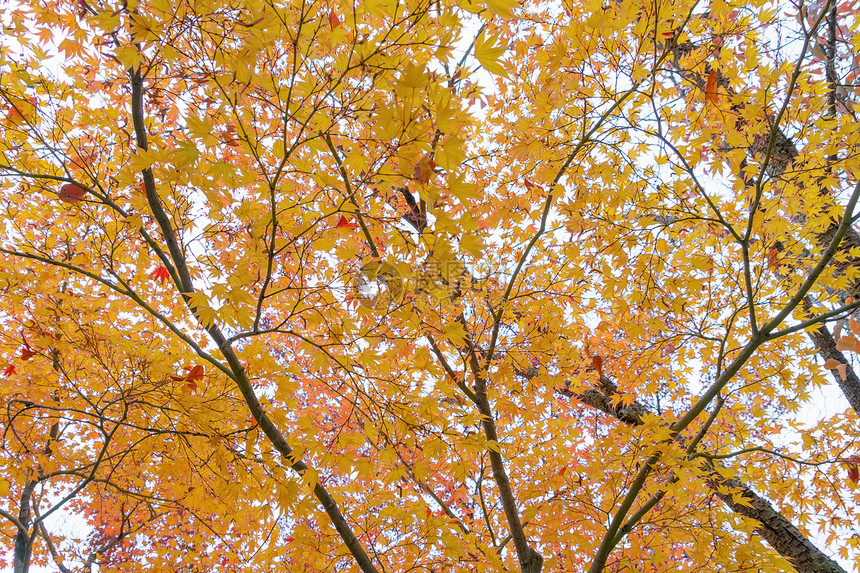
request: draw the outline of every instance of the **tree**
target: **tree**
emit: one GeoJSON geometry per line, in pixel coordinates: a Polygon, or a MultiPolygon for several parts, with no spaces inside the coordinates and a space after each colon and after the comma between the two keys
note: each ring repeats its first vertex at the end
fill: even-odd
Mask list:
{"type": "Polygon", "coordinates": [[[0,186],[4,435],[2,488],[5,543],[16,573],[34,563],[62,570],[443,571],[839,571],[855,560],[860,386],[853,356],[860,348],[860,239],[853,227],[860,188],[856,99],[860,49],[854,4],[832,0],[783,7],[762,2],[424,2],[77,2],[24,2],[0,14],[6,34],[0,46],[0,186]],[[829,372],[849,404],[814,404],[829,372]],[[56,522],[61,512],[86,525],[83,534],[56,522]]]}

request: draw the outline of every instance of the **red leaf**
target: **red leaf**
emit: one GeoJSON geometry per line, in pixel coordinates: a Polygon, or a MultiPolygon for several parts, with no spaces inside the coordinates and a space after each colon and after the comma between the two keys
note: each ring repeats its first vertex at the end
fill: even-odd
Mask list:
{"type": "Polygon", "coordinates": [[[335,226],[336,229],[344,228],[349,229],[357,229],[358,225],[350,221],[350,219],[343,215],[341,215],[338,220],[335,226]]]}
{"type": "Polygon", "coordinates": [[[36,351],[27,346],[26,348],[22,349],[21,354],[21,359],[26,361],[33,357],[35,354],[36,356],[36,351]]]}
{"type": "Polygon", "coordinates": [[[185,379],[190,382],[193,382],[197,380],[202,380],[204,376],[204,367],[200,365],[196,365],[191,368],[188,374],[185,379]]]}
{"type": "Polygon", "coordinates": [[[329,21],[332,28],[333,30],[341,25],[341,22],[337,14],[333,11],[332,10],[329,14],[329,21]]]}
{"type": "Polygon", "coordinates": [[[200,365],[196,365],[192,367],[185,367],[183,368],[189,372],[184,378],[172,376],[171,378],[176,381],[183,381],[187,382],[183,387],[192,393],[196,392],[198,386],[197,381],[204,379],[204,367],[200,365]]]}
{"type": "Polygon", "coordinates": [[[58,194],[58,198],[62,201],[68,203],[73,204],[81,201],[83,197],[86,193],[84,189],[72,183],[68,183],[62,186],[58,194]]]}
{"type": "Polygon", "coordinates": [[[16,370],[14,365],[8,365],[4,368],[3,373],[4,376],[9,376],[13,374],[16,370]]]}
{"type": "Polygon", "coordinates": [[[592,355],[592,362],[593,366],[601,377],[603,376],[603,372],[602,367],[604,361],[602,357],[598,355],[592,355]]]}
{"type": "Polygon", "coordinates": [[[543,190],[541,186],[534,184],[527,179],[524,182],[526,189],[530,191],[534,189],[537,189],[541,191],[543,190]]]}
{"type": "Polygon", "coordinates": [[[157,280],[159,280],[162,284],[170,278],[170,273],[164,266],[160,266],[149,274],[150,278],[157,280]]]}
{"type": "Polygon", "coordinates": [[[860,464],[860,456],[854,455],[849,457],[841,460],[848,465],[848,476],[853,484],[857,484],[860,479],[860,468],[858,468],[858,464],[860,464]]]}
{"type": "Polygon", "coordinates": [[[719,100],[719,96],[717,89],[718,72],[715,70],[711,70],[708,74],[705,87],[705,91],[707,99],[710,103],[717,104],[719,100]]]}

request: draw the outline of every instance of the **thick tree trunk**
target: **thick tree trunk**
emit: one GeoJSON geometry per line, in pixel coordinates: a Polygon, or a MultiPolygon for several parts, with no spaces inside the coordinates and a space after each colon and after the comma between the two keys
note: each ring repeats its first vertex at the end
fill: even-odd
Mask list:
{"type": "Polygon", "coordinates": [[[834,379],[839,386],[848,402],[858,415],[860,415],[860,379],[842,352],[837,349],[836,341],[826,326],[822,325],[818,331],[811,331],[807,334],[813,342],[819,354],[825,361],[831,359],[847,366],[844,378],[836,369],[831,370],[834,379]]]}
{"type": "Polygon", "coordinates": [[[728,479],[719,484],[739,490],[748,505],[737,502],[732,494],[722,494],[715,488],[716,494],[735,512],[757,521],[762,525],[756,530],[779,554],[790,561],[798,573],[845,573],[844,569],[826,555],[814,545],[792,524],[773,508],[769,502],[759,496],[748,486],[735,479],[728,479]]]}
{"type": "MultiPolygon", "coordinates": [[[[13,567],[13,573],[27,573],[29,568],[29,564],[32,546],[32,542],[27,530],[19,527],[16,536],[15,541],[13,567]]],[[[37,482],[33,481],[29,481],[22,490],[19,506],[19,510],[17,518],[20,525],[24,527],[29,527],[30,521],[30,504],[31,496],[37,482]]]]}
{"type": "MultiPolygon", "coordinates": [[[[779,125],[771,125],[772,137],[757,137],[749,151],[752,157],[763,157],[772,138],[772,145],[768,167],[768,175],[773,179],[783,178],[787,170],[799,155],[797,147],[792,139],[783,132],[779,125]]],[[[852,408],[860,416],[860,377],[854,372],[842,353],[837,350],[835,341],[823,325],[820,331],[809,334],[820,356],[825,360],[833,358],[847,365],[847,374],[844,379],[836,371],[832,371],[834,377],[852,408]]],[[[842,239],[832,264],[845,274],[860,269],[860,258],[853,254],[860,250],[860,234],[850,226],[842,239]]],[[[674,54],[675,70],[688,81],[704,90],[707,79],[701,74],[677,65],[691,45],[682,43],[675,46],[674,54]]],[[[836,28],[836,13],[834,5],[827,23],[831,30],[831,50],[827,65],[828,80],[833,84],[830,95],[831,115],[835,114],[834,94],[836,75],[832,68],[835,52],[835,39],[833,35],[836,28]]],[[[829,225],[815,236],[822,249],[830,244],[839,226],[839,220],[832,220],[829,225]]],[[[843,301],[860,298],[860,280],[856,280],[847,286],[840,296],[843,301]]],[[[825,206],[830,207],[837,203],[830,189],[823,188],[818,198],[825,206]]],[[[718,69],[717,74],[717,83],[731,94],[736,95],[729,78],[725,77],[718,69]]],[[[812,310],[806,304],[806,311],[812,310]]]]}
{"type": "MultiPolygon", "coordinates": [[[[820,550],[766,500],[757,494],[747,485],[736,479],[725,479],[718,472],[713,471],[709,483],[715,494],[735,512],[749,518],[757,520],[761,525],[756,530],[768,544],[795,567],[798,573],[846,573],[844,569],[820,550]],[[719,486],[726,486],[740,491],[749,506],[740,503],[730,495],[719,493],[719,486]]],[[[641,425],[644,414],[648,413],[648,408],[636,402],[629,404],[613,404],[611,397],[596,390],[589,390],[582,393],[575,393],[568,390],[561,390],[562,395],[574,398],[587,405],[610,415],[628,425],[641,425]]],[[[615,384],[605,376],[600,380],[605,387],[612,388],[615,384]]]]}

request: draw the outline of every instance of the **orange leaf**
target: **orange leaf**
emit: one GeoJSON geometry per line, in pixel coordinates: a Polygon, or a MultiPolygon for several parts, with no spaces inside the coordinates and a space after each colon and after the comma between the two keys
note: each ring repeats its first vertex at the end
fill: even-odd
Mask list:
{"type": "Polygon", "coordinates": [[[413,176],[419,183],[424,184],[428,183],[435,173],[436,164],[432,159],[429,154],[426,154],[414,164],[413,176]]]}
{"type": "Polygon", "coordinates": [[[778,266],[779,256],[779,250],[775,247],[770,247],[772,248],[768,251],[767,258],[768,267],[771,268],[778,266]]]}
{"type": "Polygon", "coordinates": [[[23,122],[32,122],[35,118],[35,111],[37,107],[38,101],[35,97],[30,97],[25,100],[10,100],[11,107],[10,108],[7,115],[7,119],[13,124],[18,125],[23,122]]]}
{"type": "Polygon", "coordinates": [[[717,104],[719,100],[719,96],[717,90],[718,72],[715,70],[711,70],[708,74],[705,87],[705,91],[707,99],[710,103],[717,104]]]}
{"type": "Polygon", "coordinates": [[[829,370],[833,370],[837,368],[841,363],[840,361],[836,360],[837,359],[830,358],[825,361],[824,366],[825,368],[829,370]]]}
{"type": "Polygon", "coordinates": [[[21,359],[26,361],[33,357],[35,354],[36,356],[36,351],[31,349],[29,346],[21,350],[21,359]]]}
{"type": "Polygon", "coordinates": [[[3,373],[4,376],[9,376],[13,374],[16,370],[14,365],[8,365],[4,368],[3,373]]]}
{"type": "Polygon", "coordinates": [[[840,351],[848,350],[851,351],[856,351],[859,341],[853,336],[849,335],[845,335],[840,337],[837,341],[836,348],[840,351]]]}

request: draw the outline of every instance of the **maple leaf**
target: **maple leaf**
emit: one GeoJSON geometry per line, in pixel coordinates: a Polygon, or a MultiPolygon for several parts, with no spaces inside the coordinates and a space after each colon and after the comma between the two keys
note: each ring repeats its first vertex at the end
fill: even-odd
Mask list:
{"type": "Polygon", "coordinates": [[[592,365],[594,369],[598,372],[599,377],[603,377],[603,366],[604,360],[601,356],[597,355],[592,355],[592,365]]]}
{"type": "Polygon", "coordinates": [[[204,378],[204,367],[201,365],[196,365],[189,368],[189,372],[185,378],[186,381],[193,382],[201,380],[204,378]]]}
{"type": "MultiPolygon", "coordinates": [[[[781,15],[771,6],[678,1],[659,10],[617,1],[443,0],[430,4],[344,3],[196,5],[193,16],[164,2],[71,2],[54,11],[35,0],[18,0],[4,30],[15,49],[2,51],[0,162],[0,330],[37,332],[39,351],[5,338],[7,378],[24,359],[29,374],[8,380],[0,494],[9,509],[27,502],[33,478],[45,492],[80,492],[62,503],[92,534],[84,541],[52,522],[60,544],[30,543],[30,535],[2,537],[3,550],[39,564],[96,551],[106,570],[138,570],[154,563],[193,562],[199,570],[318,571],[321,555],[337,555],[342,569],[451,571],[522,569],[605,571],[622,562],[629,571],[724,570],[780,560],[840,568],[793,524],[836,523],[854,510],[860,459],[839,457],[860,440],[860,430],[839,403],[809,403],[805,390],[835,379],[856,414],[854,360],[835,357],[826,331],[835,324],[835,349],[857,352],[860,327],[847,296],[860,290],[860,244],[854,232],[860,132],[851,113],[860,71],[860,36],[843,33],[832,47],[826,30],[852,30],[858,7],[815,0],[781,15]],[[746,518],[768,522],[755,544],[734,530],[746,518]],[[648,503],[675,476],[699,485],[671,488],[671,503],[648,503]],[[225,375],[225,386],[201,399],[211,364],[225,375]],[[802,482],[793,512],[769,507],[802,482]],[[230,539],[260,541],[240,564],[230,539]],[[759,443],[785,443],[786,457],[751,452],[759,443]],[[185,356],[205,356],[205,363],[166,369],[185,356]],[[797,465],[797,458],[838,461],[836,467],[797,465]],[[788,49],[757,29],[786,31],[788,49]],[[73,208],[41,204],[35,188],[73,208]],[[80,488],[81,469],[103,479],[80,488]],[[373,540],[400,540],[382,554],[373,540]],[[721,452],[748,452],[721,464],[721,452]],[[796,66],[802,43],[811,55],[796,66]],[[252,412],[265,427],[249,430],[252,412]],[[683,441],[698,435],[694,452],[683,441]]],[[[827,549],[851,557],[856,539],[830,526],[827,549]]]]}
{"type": "Polygon", "coordinates": [[[38,100],[33,96],[28,98],[8,98],[9,108],[7,115],[7,120],[14,125],[22,125],[26,123],[32,123],[35,118],[35,114],[38,104],[38,100]]]}
{"type": "Polygon", "coordinates": [[[536,189],[541,192],[543,191],[542,187],[533,183],[527,179],[524,182],[526,189],[530,191],[536,189]]]}
{"type": "Polygon", "coordinates": [[[849,457],[842,460],[848,467],[848,475],[849,479],[852,483],[856,485],[860,479],[860,457],[856,455],[853,455],[849,457]]]}
{"type": "Polygon", "coordinates": [[[203,365],[196,365],[192,367],[183,367],[187,372],[187,374],[183,376],[170,376],[171,380],[176,381],[182,381],[187,383],[183,387],[192,392],[196,391],[198,387],[197,382],[203,380],[205,371],[203,365]]]}
{"type": "Polygon", "coordinates": [[[483,67],[489,72],[502,77],[509,78],[507,71],[500,61],[500,59],[506,50],[506,46],[499,43],[499,37],[489,36],[482,31],[476,40],[474,50],[475,56],[483,67]]]}
{"type": "Polygon", "coordinates": [[[168,270],[163,266],[159,266],[153,271],[149,275],[153,280],[157,280],[162,283],[166,282],[170,278],[170,274],[168,270]]]}
{"type": "Polygon", "coordinates": [[[413,171],[413,178],[422,184],[427,184],[435,174],[436,163],[432,159],[430,154],[425,154],[414,164],[413,171]]]}
{"type": "Polygon", "coordinates": [[[708,72],[705,87],[705,93],[708,102],[715,105],[719,103],[718,82],[719,74],[717,70],[713,69],[708,72]]]}
{"type": "Polygon", "coordinates": [[[36,351],[32,348],[22,330],[21,335],[24,347],[21,351],[21,355],[20,356],[22,360],[26,361],[30,359],[36,355],[36,351]]]}
{"type": "Polygon", "coordinates": [[[350,220],[350,217],[341,214],[334,228],[337,229],[350,229],[350,230],[359,228],[358,224],[350,220]]]}

